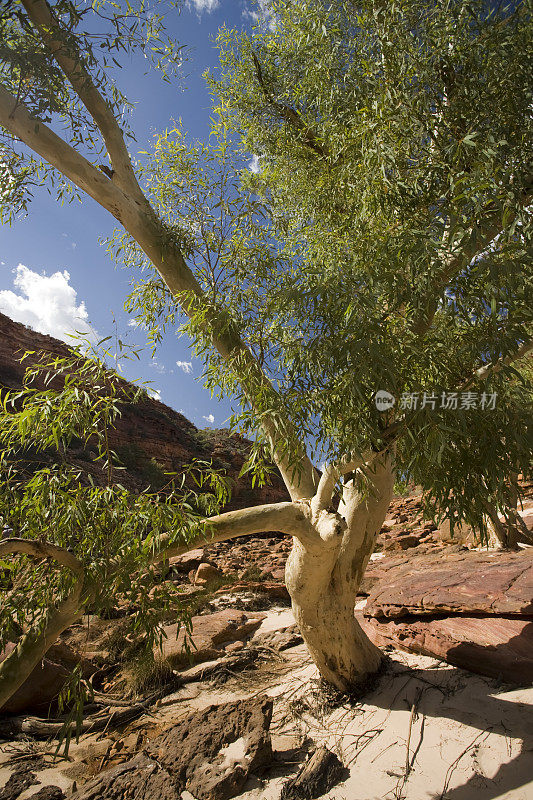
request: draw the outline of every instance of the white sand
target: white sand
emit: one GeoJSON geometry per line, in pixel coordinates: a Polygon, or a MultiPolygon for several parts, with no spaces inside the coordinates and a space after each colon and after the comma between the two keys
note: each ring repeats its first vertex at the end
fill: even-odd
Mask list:
{"type": "MultiPolygon", "coordinates": [[[[185,687],[154,710],[156,715],[140,718],[122,734],[113,734],[113,738],[125,737],[132,731],[168,727],[188,711],[265,692],[275,699],[271,734],[276,751],[289,751],[308,737],[312,748],[322,744],[335,751],[350,771],[349,777],[322,797],[327,800],[533,800],[533,689],[503,689],[495,681],[466,672],[426,657],[393,652],[387,669],[374,690],[367,693],[361,703],[327,711],[316,690],[318,674],[303,644],[280,654],[283,658],[265,663],[257,671],[237,676],[218,690],[199,683],[185,687]],[[405,775],[408,750],[411,770],[405,775]]],[[[103,749],[104,743],[93,736],[83,738],[72,750],[74,763],[62,762],[37,775],[42,784],[60,785],[67,794],[75,774],[78,781],[88,752],[103,749]]],[[[270,776],[251,777],[240,800],[278,800],[282,785],[299,767],[294,764],[274,767],[270,776]]],[[[293,623],[292,614],[287,609],[270,612],[260,631],[271,630],[293,623]]],[[[28,752],[26,743],[0,747],[0,787],[8,779],[7,761],[14,751],[28,752]]],[[[229,761],[243,750],[235,742],[224,752],[229,761]]],[[[39,785],[25,791],[22,800],[39,791],[39,785]]]]}

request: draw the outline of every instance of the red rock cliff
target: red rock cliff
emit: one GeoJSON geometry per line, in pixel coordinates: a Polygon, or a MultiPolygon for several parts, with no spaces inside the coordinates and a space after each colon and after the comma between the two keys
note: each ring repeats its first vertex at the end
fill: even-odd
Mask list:
{"type": "MultiPolygon", "coordinates": [[[[139,491],[149,485],[156,490],[166,482],[165,471],[178,472],[194,459],[212,461],[215,468],[225,469],[234,482],[232,497],[228,509],[284,500],[289,498],[278,475],[273,477],[272,485],[261,489],[252,489],[249,478],[237,478],[251,444],[248,440],[227,430],[198,429],[185,417],[160,401],[146,397],[137,403],[125,405],[110,442],[126,469],[117,473],[117,479],[130,489],[139,491]]],[[[31,358],[21,364],[19,359],[27,351],[44,351],[63,358],[69,355],[69,349],[64,343],[52,337],[40,334],[0,313],[0,387],[20,389],[25,369],[31,358]]],[[[85,448],[81,443],[79,447],[69,448],[68,461],[85,472],[92,474],[97,481],[103,480],[101,467],[93,461],[90,447],[85,448]]]]}

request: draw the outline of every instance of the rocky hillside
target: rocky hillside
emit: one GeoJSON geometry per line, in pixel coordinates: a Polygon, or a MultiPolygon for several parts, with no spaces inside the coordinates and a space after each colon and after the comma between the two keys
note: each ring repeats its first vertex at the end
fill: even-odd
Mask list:
{"type": "MultiPolygon", "coordinates": [[[[239,435],[230,434],[228,430],[198,429],[184,416],[158,400],[147,397],[139,402],[125,406],[110,442],[126,469],[120,472],[120,483],[137,492],[150,485],[155,491],[167,482],[164,472],[177,472],[195,459],[212,461],[215,468],[225,470],[234,483],[229,509],[288,499],[281,479],[274,476],[271,486],[253,490],[247,477],[237,478],[248,453],[250,442],[239,435]]],[[[31,358],[21,364],[20,359],[26,351],[43,351],[64,358],[70,354],[67,345],[52,337],[40,334],[0,313],[0,387],[15,390],[21,387],[25,369],[31,358]]],[[[103,479],[101,468],[93,459],[94,454],[80,442],[79,447],[73,446],[67,454],[69,462],[99,480],[103,479]]]]}

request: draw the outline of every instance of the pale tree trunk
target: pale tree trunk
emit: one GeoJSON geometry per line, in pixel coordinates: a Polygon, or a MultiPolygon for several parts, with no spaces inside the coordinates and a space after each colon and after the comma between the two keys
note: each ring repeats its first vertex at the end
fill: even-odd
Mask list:
{"type": "Polygon", "coordinates": [[[533,545],[533,535],[528,529],[518,510],[510,510],[506,517],[505,522],[500,519],[496,508],[489,503],[485,504],[486,512],[486,522],[489,535],[489,546],[493,546],[500,549],[517,550],[519,543],[533,545]]]}
{"type": "MultiPolygon", "coordinates": [[[[533,546],[533,535],[528,529],[517,508],[511,508],[505,515],[505,521],[501,521],[497,508],[488,500],[484,502],[486,524],[489,535],[489,545],[497,548],[504,549],[517,550],[519,542],[533,546]]],[[[518,503],[517,497],[514,504],[518,503]]]]}
{"type": "Polygon", "coordinates": [[[513,479],[511,499],[509,511],[505,513],[505,517],[510,538],[517,544],[522,543],[529,545],[533,545],[533,533],[529,530],[520,513],[519,508],[520,504],[518,488],[519,470],[518,468],[513,473],[513,479]]]}
{"type": "Polygon", "coordinates": [[[506,527],[499,518],[497,510],[492,504],[487,501],[484,505],[485,509],[485,520],[488,536],[488,546],[497,549],[516,549],[516,544],[510,548],[506,527]]]}
{"type": "Polygon", "coordinates": [[[359,492],[351,480],[345,485],[338,513],[320,509],[314,523],[321,535],[319,547],[307,545],[296,539],[286,567],[286,584],[291,597],[293,611],[303,638],[323,679],[342,692],[353,692],[363,685],[368,677],[378,669],[382,658],[381,651],[369,640],[354,616],[354,608],[357,591],[383,522],[392,496],[394,479],[390,456],[384,456],[377,459],[367,472],[368,489],[364,494],[359,492]]]}

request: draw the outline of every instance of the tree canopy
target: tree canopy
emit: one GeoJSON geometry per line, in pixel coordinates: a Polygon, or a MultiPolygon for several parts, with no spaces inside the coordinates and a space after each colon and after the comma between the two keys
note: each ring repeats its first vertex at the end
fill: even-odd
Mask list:
{"type": "MultiPolygon", "coordinates": [[[[502,363],[529,352],[531,340],[531,147],[530,15],[527,3],[496,7],[486,4],[407,2],[385,4],[341,2],[274,3],[275,25],[248,33],[220,30],[221,73],[209,78],[216,100],[215,144],[187,145],[181,131],[167,131],[158,141],[147,172],[150,195],[164,218],[184,237],[186,253],[211,303],[228,307],[237,328],[277,390],[285,411],[322,460],[384,447],[395,439],[398,471],[421,483],[441,510],[453,496],[453,514],[480,521],[482,496],[491,495],[504,505],[511,464],[527,471],[531,449],[531,385],[516,379],[517,372],[502,363]],[[380,388],[397,398],[394,419],[377,408],[372,398],[380,388]],[[261,166],[256,174],[244,169],[245,156],[255,153],[261,166]]],[[[236,390],[238,379],[210,357],[209,381],[236,390]]]]}
{"type": "MultiPolygon", "coordinates": [[[[203,294],[188,329],[209,362],[208,383],[238,394],[250,410],[235,418],[250,427],[276,412],[289,452],[299,448],[294,431],[316,445],[315,458],[330,458],[371,448],[380,450],[398,438],[397,465],[443,502],[452,491],[461,514],[475,507],[480,492],[500,495],[507,463],[527,468],[528,388],[507,388],[511,367],[469,384],[476,368],[513,357],[531,337],[530,219],[531,165],[530,9],[528,3],[499,4],[407,0],[388,3],[273,2],[274,24],[247,33],[220,29],[221,71],[208,77],[217,100],[213,136],[208,143],[190,143],[179,129],[164,132],[140,177],[169,237],[188,262],[203,294]],[[253,356],[245,368],[251,385],[242,389],[242,363],[233,368],[220,350],[213,357],[210,332],[216,324],[235,330],[253,356]],[[495,409],[441,409],[443,393],[469,388],[499,395],[495,409]],[[416,392],[419,406],[392,417],[379,412],[372,399],[380,388],[399,398],[416,392]],[[253,175],[243,168],[248,154],[256,154],[261,168],[253,175]],[[257,363],[270,382],[254,375],[257,363]]],[[[96,4],[14,2],[2,16],[2,79],[5,90],[42,122],[63,122],[72,146],[93,162],[107,151],[115,184],[134,197],[139,189],[126,148],[122,95],[105,70],[124,52],[148,49],[166,77],[180,62],[181,46],[164,39],[164,19],[146,5],[96,4]]],[[[50,179],[50,161],[16,149],[17,135],[4,130],[4,209],[11,213],[36,175],[50,179]]],[[[156,323],[154,308],[174,315],[177,302],[158,279],[149,279],[135,291],[151,322],[156,323]]],[[[137,266],[153,258],[126,221],[126,238],[114,253],[137,266]]],[[[52,172],[71,179],[64,152],[52,172]]]]}

